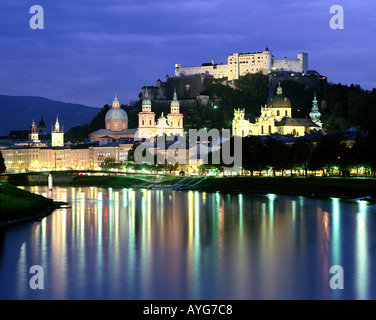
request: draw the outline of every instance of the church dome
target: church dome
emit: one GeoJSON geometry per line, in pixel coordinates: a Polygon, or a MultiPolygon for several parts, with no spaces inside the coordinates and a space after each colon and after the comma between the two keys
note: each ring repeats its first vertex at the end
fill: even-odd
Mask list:
{"type": "Polygon", "coordinates": [[[285,96],[283,95],[282,88],[279,86],[277,89],[277,93],[273,98],[269,99],[268,103],[269,107],[274,108],[291,108],[291,103],[289,99],[285,96]]]}
{"type": "Polygon", "coordinates": [[[105,121],[116,120],[127,120],[128,122],[128,117],[126,112],[123,109],[119,108],[112,108],[106,113],[105,120],[105,121]]]}

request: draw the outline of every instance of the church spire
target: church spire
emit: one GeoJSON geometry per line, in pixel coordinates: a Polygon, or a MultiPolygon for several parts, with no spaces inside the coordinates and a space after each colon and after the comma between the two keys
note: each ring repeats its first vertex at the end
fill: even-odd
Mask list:
{"type": "Polygon", "coordinates": [[[321,113],[319,111],[317,98],[316,97],[316,93],[315,91],[314,96],[312,110],[309,115],[313,123],[314,122],[316,124],[321,124],[321,119],[320,121],[321,113]]]}
{"type": "Polygon", "coordinates": [[[55,126],[55,130],[53,131],[57,132],[60,132],[60,125],[58,119],[58,114],[56,119],[55,126]]]}

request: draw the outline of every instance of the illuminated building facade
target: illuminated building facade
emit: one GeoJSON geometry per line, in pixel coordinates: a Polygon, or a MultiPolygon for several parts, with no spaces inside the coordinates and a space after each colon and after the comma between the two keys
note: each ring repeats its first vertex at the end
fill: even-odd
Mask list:
{"type": "Polygon", "coordinates": [[[316,95],[314,96],[312,112],[310,114],[310,119],[306,118],[292,118],[292,109],[290,100],[284,95],[281,87],[279,84],[276,95],[268,99],[268,104],[261,108],[261,115],[253,123],[245,119],[245,109],[234,109],[234,117],[232,121],[232,132],[234,136],[239,136],[244,137],[250,135],[269,135],[277,133],[283,135],[303,136],[307,133],[314,131],[322,131],[322,124],[320,120],[321,113],[318,111],[316,95]]]}
{"type": "Polygon", "coordinates": [[[235,80],[242,76],[249,74],[253,74],[261,72],[265,75],[272,71],[286,71],[302,73],[306,73],[308,69],[308,54],[302,52],[297,54],[297,59],[289,59],[285,58],[281,60],[275,60],[272,54],[267,46],[263,52],[245,53],[234,53],[228,56],[227,64],[216,64],[213,58],[211,63],[205,63],[201,66],[191,67],[184,67],[180,64],[175,64],[175,77],[197,75],[204,74],[211,75],[215,78],[228,78],[228,80],[235,80]]]}

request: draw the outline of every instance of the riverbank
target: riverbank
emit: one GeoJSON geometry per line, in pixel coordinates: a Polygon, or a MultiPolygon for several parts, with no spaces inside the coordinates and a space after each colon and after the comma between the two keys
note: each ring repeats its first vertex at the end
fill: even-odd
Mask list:
{"type": "Polygon", "coordinates": [[[100,176],[81,176],[73,179],[71,186],[96,186],[144,188],[152,189],[191,190],[214,192],[232,193],[236,192],[265,194],[270,193],[292,195],[298,195],[320,197],[337,197],[347,199],[366,199],[370,201],[376,202],[376,179],[370,178],[350,178],[314,177],[310,178],[300,177],[253,177],[247,176],[211,177],[194,176],[189,177],[167,176],[100,176]]]}
{"type": "Polygon", "coordinates": [[[376,202],[376,179],[356,178],[328,178],[324,177],[316,178],[294,177],[257,177],[241,176],[239,177],[202,177],[170,178],[162,181],[157,185],[153,186],[154,188],[159,187],[164,188],[169,187],[172,189],[191,190],[232,193],[234,192],[251,193],[257,193],[261,194],[270,193],[292,195],[298,195],[320,197],[337,197],[347,199],[366,199],[370,201],[376,202]]]}
{"type": "MultiPolygon", "coordinates": [[[[120,175],[116,173],[89,173],[76,175],[66,173],[53,174],[53,186],[73,186],[77,187],[84,186],[110,187],[127,188],[139,188],[173,190],[192,190],[212,192],[235,193],[233,192],[266,194],[270,193],[290,195],[300,195],[314,197],[335,197],[347,199],[366,199],[376,203],[376,179],[372,178],[359,178],[353,177],[349,178],[327,177],[261,177],[239,176],[216,177],[212,176],[189,176],[189,177],[162,175],[120,175]]],[[[9,183],[16,185],[43,185],[47,186],[47,181],[42,181],[38,176],[34,177],[30,177],[30,175],[21,174],[11,176],[9,183]],[[24,177],[28,177],[27,181],[24,177]]]]}
{"type": "Polygon", "coordinates": [[[20,189],[8,183],[0,183],[0,227],[7,227],[29,222],[39,221],[50,214],[51,214],[54,210],[68,204],[60,202],[56,202],[51,199],[20,189]]]}

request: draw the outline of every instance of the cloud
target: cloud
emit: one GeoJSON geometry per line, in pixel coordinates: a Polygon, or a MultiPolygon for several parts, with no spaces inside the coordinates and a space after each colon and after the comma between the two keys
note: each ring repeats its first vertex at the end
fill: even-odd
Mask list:
{"type": "Polygon", "coordinates": [[[370,0],[355,2],[348,0],[341,0],[345,13],[345,29],[334,31],[329,28],[330,6],[335,3],[320,0],[305,2],[294,0],[283,1],[215,0],[174,1],[168,0],[143,1],[137,0],[124,0],[38,1],[45,9],[45,30],[33,31],[27,25],[31,16],[28,11],[31,4],[25,0],[6,0],[0,3],[0,30],[7,30],[0,34],[2,48],[0,52],[1,88],[3,94],[27,95],[31,94],[97,106],[116,90],[126,103],[130,100],[136,100],[142,85],[153,85],[158,78],[164,79],[166,74],[172,75],[175,62],[193,66],[210,61],[213,56],[217,62],[226,63],[228,55],[234,52],[248,52],[261,51],[268,45],[277,60],[285,57],[294,58],[299,51],[309,52],[309,67],[327,75],[330,80],[345,83],[357,83],[369,87],[375,87],[373,57],[376,26],[374,22],[375,2],[370,0]]]}

